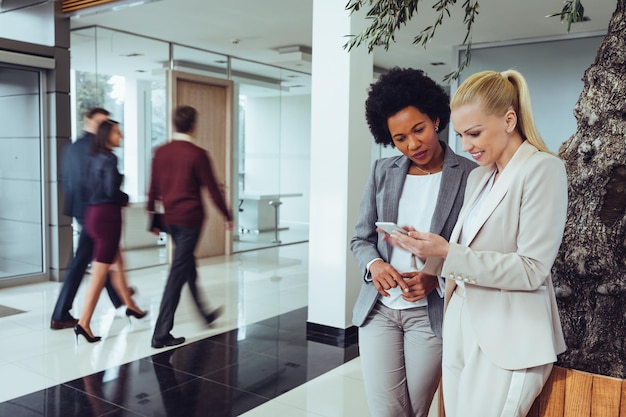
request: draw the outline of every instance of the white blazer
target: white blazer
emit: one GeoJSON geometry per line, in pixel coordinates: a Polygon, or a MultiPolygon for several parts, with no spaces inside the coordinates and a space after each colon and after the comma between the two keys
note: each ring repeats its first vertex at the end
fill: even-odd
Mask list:
{"type": "Polygon", "coordinates": [[[554,362],[557,355],[566,350],[551,277],[551,270],[562,240],[567,211],[567,179],[563,161],[539,150],[524,141],[493,186],[480,209],[478,222],[480,226],[465,246],[457,243],[469,210],[492,174],[496,166],[480,167],[472,171],[468,179],[464,204],[450,239],[450,248],[446,260],[429,258],[424,270],[437,270],[446,280],[446,306],[460,279],[465,283],[465,307],[471,317],[474,331],[480,348],[493,363],[502,368],[511,370],[528,368],[554,362]]]}

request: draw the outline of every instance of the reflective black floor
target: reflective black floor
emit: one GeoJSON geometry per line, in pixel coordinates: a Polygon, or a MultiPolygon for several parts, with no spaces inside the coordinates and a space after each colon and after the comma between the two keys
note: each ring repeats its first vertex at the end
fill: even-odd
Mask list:
{"type": "Polygon", "coordinates": [[[210,416],[237,416],[357,357],[358,345],[343,348],[307,340],[306,331],[307,308],[303,308],[174,349],[157,353],[151,356],[18,398],[0,404],[0,417],[17,417],[45,416],[54,417],[124,416],[179,417],[210,416]]]}

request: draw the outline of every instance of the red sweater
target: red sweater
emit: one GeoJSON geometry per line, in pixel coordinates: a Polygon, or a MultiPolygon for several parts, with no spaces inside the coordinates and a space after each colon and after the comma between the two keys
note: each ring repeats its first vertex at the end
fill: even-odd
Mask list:
{"type": "Polygon", "coordinates": [[[229,222],[233,219],[214,175],[211,160],[207,152],[203,149],[190,142],[182,140],[174,140],[156,149],[153,159],[150,188],[148,198],[147,211],[154,211],[155,201],[160,199],[164,208],[164,224],[169,225],[176,225],[199,229],[202,225],[205,216],[201,196],[201,187],[206,187],[215,205],[229,222]]]}

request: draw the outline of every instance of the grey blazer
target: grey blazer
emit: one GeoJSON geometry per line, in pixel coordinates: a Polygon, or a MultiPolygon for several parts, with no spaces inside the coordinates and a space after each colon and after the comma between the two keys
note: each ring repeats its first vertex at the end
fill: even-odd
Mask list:
{"type": "MultiPolygon", "coordinates": [[[[368,278],[367,263],[376,258],[381,258],[388,263],[394,246],[382,241],[382,235],[376,232],[375,221],[396,222],[399,201],[403,187],[411,162],[405,155],[377,160],[374,164],[362,197],[355,236],[351,240],[350,247],[359,267],[363,272],[363,283],[353,310],[353,325],[362,326],[376,302],[379,295],[373,283],[368,278]]],[[[461,208],[468,174],[476,165],[473,161],[457,155],[444,143],[440,142],[444,150],[444,158],[441,184],[430,231],[449,239],[461,208]]],[[[432,331],[441,338],[441,328],[443,317],[443,300],[435,290],[427,296],[429,317],[432,331]]]]}

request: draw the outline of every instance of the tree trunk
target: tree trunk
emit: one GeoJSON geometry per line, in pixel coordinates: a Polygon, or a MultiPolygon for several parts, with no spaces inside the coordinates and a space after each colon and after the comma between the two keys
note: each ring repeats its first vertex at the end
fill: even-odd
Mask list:
{"type": "Polygon", "coordinates": [[[573,111],[578,123],[577,132],[560,147],[559,156],[565,161],[569,182],[568,187],[569,195],[568,216],[563,241],[553,270],[559,308],[568,350],[559,357],[559,364],[567,368],[626,379],[626,125],[626,0],[620,0],[610,22],[607,35],[599,49],[594,63],[584,74],[584,88],[573,111]]]}

